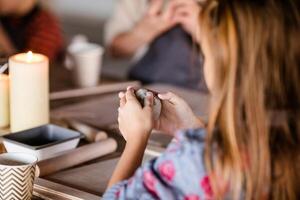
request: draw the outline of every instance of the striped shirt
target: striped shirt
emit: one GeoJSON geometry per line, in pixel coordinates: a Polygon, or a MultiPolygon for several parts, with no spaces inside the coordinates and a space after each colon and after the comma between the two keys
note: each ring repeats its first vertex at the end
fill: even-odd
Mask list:
{"type": "Polygon", "coordinates": [[[15,48],[20,52],[32,51],[36,53],[40,53],[46,55],[50,60],[54,60],[61,53],[63,46],[63,38],[60,26],[58,21],[52,14],[36,5],[28,14],[20,18],[15,17],[7,16],[0,17],[0,21],[4,30],[8,36],[15,48]]]}

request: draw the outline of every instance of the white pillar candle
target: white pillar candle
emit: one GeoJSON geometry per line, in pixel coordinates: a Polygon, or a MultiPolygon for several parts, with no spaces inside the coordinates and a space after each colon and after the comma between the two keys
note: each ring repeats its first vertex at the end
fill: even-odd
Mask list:
{"type": "Polygon", "coordinates": [[[0,74],[0,128],[4,128],[9,126],[9,80],[8,75],[2,74],[0,74]]]}
{"type": "Polygon", "coordinates": [[[23,130],[49,123],[49,62],[47,57],[43,55],[30,52],[26,53],[23,53],[12,56],[9,60],[10,86],[10,101],[11,131],[14,132],[23,130]]]}

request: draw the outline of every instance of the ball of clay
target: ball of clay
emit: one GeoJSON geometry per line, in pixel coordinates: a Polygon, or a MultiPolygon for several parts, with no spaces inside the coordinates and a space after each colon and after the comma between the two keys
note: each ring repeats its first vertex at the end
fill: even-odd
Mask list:
{"type": "MultiPolygon", "coordinates": [[[[154,94],[152,95],[154,95],[153,110],[154,119],[157,120],[159,118],[161,111],[161,107],[162,107],[160,99],[154,94]]],[[[145,101],[146,95],[148,91],[150,92],[152,92],[146,89],[142,88],[140,89],[138,89],[135,93],[136,96],[141,105],[144,107],[144,103],[145,101]]]]}

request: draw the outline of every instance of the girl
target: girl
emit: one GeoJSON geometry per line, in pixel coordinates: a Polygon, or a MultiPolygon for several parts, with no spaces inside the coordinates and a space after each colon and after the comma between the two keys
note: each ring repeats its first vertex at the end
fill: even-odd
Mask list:
{"type": "MultiPolygon", "coordinates": [[[[201,12],[199,20],[200,26],[200,40],[205,60],[204,72],[208,86],[211,92],[211,106],[209,123],[206,128],[181,98],[171,93],[159,95],[163,103],[163,109],[159,120],[154,123],[152,115],[152,94],[148,94],[145,108],[141,107],[136,99],[132,87],[120,95],[119,122],[120,130],[127,142],[124,152],[109,183],[110,189],[104,194],[104,199],[289,199],[293,200],[300,199],[300,170],[299,166],[300,144],[300,93],[298,88],[300,75],[300,55],[299,36],[300,18],[298,1],[286,0],[220,0],[206,2],[201,12]],[[144,165],[139,167],[149,135],[153,127],[162,130],[171,134],[180,129],[176,136],[178,142],[170,144],[165,153],[161,156],[144,165]]],[[[175,15],[175,19],[184,17],[175,15]]]]}

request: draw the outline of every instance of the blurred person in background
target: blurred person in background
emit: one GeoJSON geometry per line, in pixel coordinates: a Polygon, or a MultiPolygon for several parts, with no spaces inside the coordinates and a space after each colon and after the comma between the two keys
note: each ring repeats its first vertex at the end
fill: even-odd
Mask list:
{"type": "Polygon", "coordinates": [[[51,60],[55,60],[62,50],[63,46],[63,38],[59,23],[55,17],[50,12],[45,10],[39,6],[36,0],[0,0],[0,54],[3,56],[8,56],[18,52],[32,51],[36,53],[40,53],[46,55],[51,60]]]}
{"type": "Polygon", "coordinates": [[[202,59],[198,57],[199,46],[194,42],[195,38],[189,33],[197,30],[197,19],[200,8],[195,0],[121,0],[117,2],[114,14],[108,22],[105,31],[105,42],[111,54],[115,57],[128,58],[132,58],[132,67],[129,73],[129,78],[140,80],[145,84],[154,83],[167,83],[179,86],[206,91],[206,86],[203,76],[202,59]],[[184,23],[189,18],[195,23],[191,26],[193,30],[188,30],[184,23]],[[180,3],[181,6],[177,16],[173,16],[180,3]]]}

